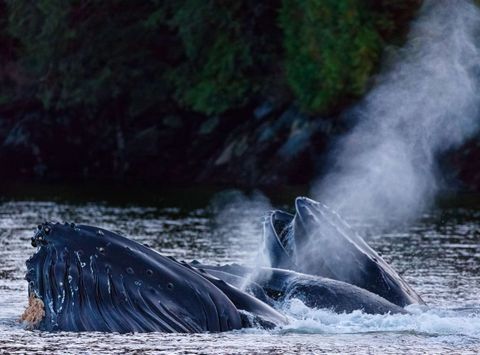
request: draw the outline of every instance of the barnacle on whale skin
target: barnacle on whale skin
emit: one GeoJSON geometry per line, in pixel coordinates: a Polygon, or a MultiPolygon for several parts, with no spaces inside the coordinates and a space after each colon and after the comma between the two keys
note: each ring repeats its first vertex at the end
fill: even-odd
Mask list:
{"type": "Polygon", "coordinates": [[[20,321],[26,323],[27,329],[34,329],[42,320],[45,316],[45,309],[43,301],[41,299],[37,298],[33,294],[29,294],[29,303],[27,307],[21,317],[20,321]]]}

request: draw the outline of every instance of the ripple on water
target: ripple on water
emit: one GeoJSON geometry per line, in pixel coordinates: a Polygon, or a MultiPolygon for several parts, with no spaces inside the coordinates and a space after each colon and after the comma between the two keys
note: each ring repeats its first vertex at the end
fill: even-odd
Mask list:
{"type": "Polygon", "coordinates": [[[44,220],[72,221],[95,225],[127,235],[164,253],[181,259],[223,263],[250,261],[258,248],[262,228],[260,217],[269,206],[266,202],[251,204],[249,208],[226,210],[213,218],[208,208],[185,211],[179,206],[161,208],[132,206],[123,208],[100,203],[79,205],[50,202],[13,201],[0,203],[0,352],[79,353],[87,351],[94,353],[128,352],[203,353],[228,354],[317,352],[394,353],[412,351],[436,353],[443,352],[476,352],[480,347],[480,242],[480,215],[478,211],[466,209],[445,210],[426,216],[412,226],[392,229],[375,222],[356,226],[373,246],[411,283],[432,307],[427,310],[420,307],[409,307],[410,315],[367,315],[360,312],[349,314],[335,314],[326,310],[311,310],[295,299],[284,307],[291,321],[288,326],[270,331],[251,329],[219,334],[157,334],[47,333],[26,330],[16,321],[26,305],[25,261],[34,250],[30,247],[30,238],[35,225],[44,220]]]}

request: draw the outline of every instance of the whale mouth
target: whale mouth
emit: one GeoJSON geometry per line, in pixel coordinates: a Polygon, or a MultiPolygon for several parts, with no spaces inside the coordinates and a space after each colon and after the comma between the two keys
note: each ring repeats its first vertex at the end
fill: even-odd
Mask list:
{"type": "Polygon", "coordinates": [[[321,204],[306,197],[297,197],[295,201],[295,215],[290,214],[279,210],[272,212],[270,216],[270,228],[279,245],[290,258],[295,259],[297,251],[297,244],[305,241],[302,240],[295,240],[307,234],[307,230],[310,230],[312,226],[316,227],[314,219],[314,209],[321,204]],[[302,224],[295,223],[300,220],[302,224]]]}
{"type": "Polygon", "coordinates": [[[287,213],[281,211],[277,211],[271,215],[271,223],[275,232],[275,235],[278,241],[285,251],[288,256],[293,257],[295,253],[295,246],[293,232],[293,227],[291,223],[293,216],[287,213]]]}
{"type": "Polygon", "coordinates": [[[241,328],[240,316],[236,308],[223,293],[204,278],[176,261],[163,256],[143,245],[109,231],[90,226],[47,222],[37,227],[31,241],[37,251],[26,261],[27,271],[25,278],[28,282],[28,294],[32,308],[27,308],[26,318],[35,320],[35,328],[50,331],[62,330],[67,331],[139,332],[155,331],[192,333],[203,331],[223,331],[241,328]],[[29,317],[29,311],[44,310],[43,317],[39,320],[40,311],[29,317]]]}
{"type": "Polygon", "coordinates": [[[293,269],[294,265],[293,263],[295,251],[291,222],[293,219],[293,215],[282,211],[277,210],[271,212],[264,222],[263,241],[263,247],[262,252],[264,256],[268,258],[270,264],[273,266],[286,269],[293,269]]]}

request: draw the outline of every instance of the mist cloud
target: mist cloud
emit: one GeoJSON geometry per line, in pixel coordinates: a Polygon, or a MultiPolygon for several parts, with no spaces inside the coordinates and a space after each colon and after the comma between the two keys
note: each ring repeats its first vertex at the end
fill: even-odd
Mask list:
{"type": "Polygon", "coordinates": [[[461,144],[479,129],[479,51],[476,43],[480,27],[479,9],[470,1],[432,0],[424,2],[418,18],[412,25],[406,45],[396,53],[396,59],[377,79],[377,83],[364,100],[350,112],[358,120],[352,131],[340,140],[332,153],[334,160],[330,172],[313,186],[312,195],[341,212],[361,218],[376,217],[393,217],[403,219],[415,217],[424,208],[430,205],[438,189],[437,183],[436,160],[440,154],[461,144]]]}

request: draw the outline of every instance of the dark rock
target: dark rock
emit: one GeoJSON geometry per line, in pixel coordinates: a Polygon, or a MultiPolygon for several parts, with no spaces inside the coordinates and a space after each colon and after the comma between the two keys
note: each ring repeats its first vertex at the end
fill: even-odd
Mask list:
{"type": "Polygon", "coordinates": [[[183,127],[183,122],[182,118],[176,115],[167,115],[167,116],[163,118],[162,122],[165,126],[169,128],[178,129],[183,127]]]}
{"type": "Polygon", "coordinates": [[[207,161],[197,180],[204,182],[212,181],[224,183],[256,186],[261,185],[294,184],[306,183],[313,177],[316,157],[324,153],[327,144],[323,144],[327,137],[321,132],[322,122],[302,114],[295,107],[290,107],[276,117],[271,117],[260,120],[247,119],[236,127],[227,137],[223,145],[214,156],[214,158],[207,161]],[[312,144],[312,136],[317,140],[312,144]]]}
{"type": "Polygon", "coordinates": [[[214,116],[205,121],[200,127],[199,132],[199,134],[204,135],[206,135],[212,133],[218,125],[219,124],[219,120],[217,116],[214,116]]]}
{"type": "Polygon", "coordinates": [[[127,150],[130,157],[132,159],[143,157],[150,157],[158,155],[159,151],[159,142],[160,134],[159,130],[156,126],[152,126],[142,130],[134,135],[132,139],[131,138],[127,144],[127,150]]]}
{"type": "Polygon", "coordinates": [[[274,105],[269,101],[265,101],[253,111],[253,116],[257,119],[262,119],[269,115],[269,114],[273,112],[274,108],[274,105]]]}
{"type": "MultiPolygon", "coordinates": [[[[209,117],[181,111],[166,114],[152,113],[128,123],[117,121],[108,115],[89,118],[85,112],[51,112],[44,110],[39,104],[23,103],[6,108],[0,106],[0,164],[6,168],[0,170],[0,178],[57,180],[80,179],[93,179],[149,180],[159,184],[222,184],[242,186],[270,186],[294,184],[308,184],[316,176],[324,172],[330,145],[346,128],[341,118],[308,117],[292,105],[280,111],[264,103],[259,106],[229,112],[221,116],[209,117]]],[[[480,135],[457,150],[448,154],[442,159],[441,167],[450,187],[455,183],[458,188],[480,191],[480,135]]]]}

